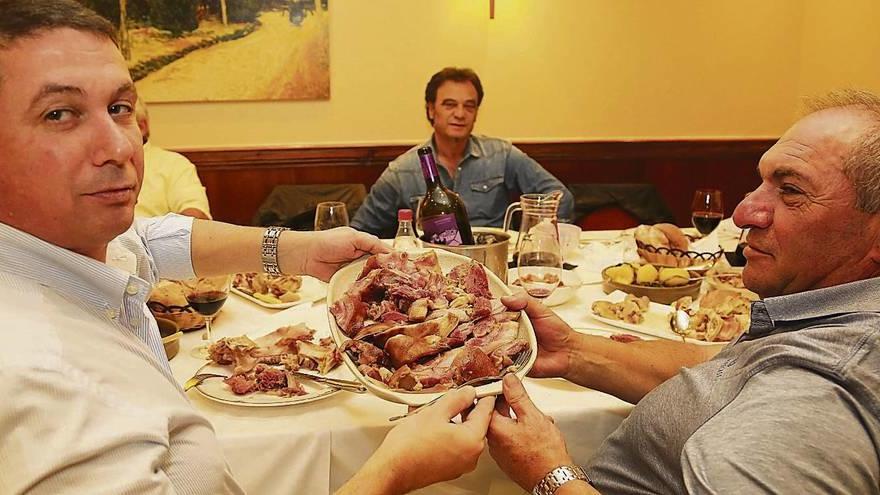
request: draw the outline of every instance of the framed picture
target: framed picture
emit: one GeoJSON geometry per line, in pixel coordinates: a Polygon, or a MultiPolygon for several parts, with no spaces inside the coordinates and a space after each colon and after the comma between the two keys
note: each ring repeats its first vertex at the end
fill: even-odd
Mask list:
{"type": "Polygon", "coordinates": [[[330,96],[329,51],[329,0],[79,0],[115,23],[119,30],[119,43],[141,97],[150,102],[245,101],[266,100],[327,100],[330,96]]]}

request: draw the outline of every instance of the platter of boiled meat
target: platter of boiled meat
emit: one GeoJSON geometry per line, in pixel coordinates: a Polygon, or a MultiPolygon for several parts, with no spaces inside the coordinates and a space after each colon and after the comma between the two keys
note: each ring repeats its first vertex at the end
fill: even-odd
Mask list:
{"type": "MultiPolygon", "coordinates": [[[[538,351],[533,328],[524,312],[510,312],[498,299],[511,291],[501,280],[482,265],[463,256],[440,250],[422,250],[374,255],[357,261],[339,270],[330,281],[328,291],[330,332],[342,352],[343,360],[357,378],[374,394],[389,401],[411,405],[421,405],[433,400],[447,390],[479,377],[497,377],[511,371],[523,378],[533,364],[538,351]]],[[[497,378],[476,386],[478,397],[500,394],[501,380],[497,378]]]]}

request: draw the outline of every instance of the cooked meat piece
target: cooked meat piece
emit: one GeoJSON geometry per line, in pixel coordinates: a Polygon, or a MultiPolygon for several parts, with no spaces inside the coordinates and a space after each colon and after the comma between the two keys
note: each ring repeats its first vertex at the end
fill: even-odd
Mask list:
{"type": "Polygon", "coordinates": [[[471,379],[480,377],[497,375],[500,371],[500,369],[487,354],[477,347],[471,347],[465,346],[455,357],[452,363],[453,373],[453,379],[457,385],[471,379]]]}
{"type": "Polygon", "coordinates": [[[238,395],[244,395],[258,390],[258,388],[256,380],[244,374],[239,375],[234,375],[224,380],[224,383],[228,385],[232,391],[234,393],[238,395]]]}
{"type": "Polygon", "coordinates": [[[518,338],[510,342],[502,345],[495,349],[490,355],[495,365],[502,369],[513,364],[514,358],[522,352],[528,349],[529,345],[527,340],[520,338],[518,338]]]}
{"type": "Polygon", "coordinates": [[[631,294],[627,294],[624,299],[624,302],[630,302],[636,304],[639,310],[643,312],[648,311],[650,304],[650,300],[647,296],[637,297],[631,294]]]}
{"type": "Polygon", "coordinates": [[[598,300],[593,303],[591,307],[592,312],[597,315],[604,318],[615,319],[619,319],[617,313],[617,308],[616,304],[609,301],[602,300],[598,300]]]}
{"type": "Polygon", "coordinates": [[[490,299],[482,297],[476,297],[473,304],[473,308],[471,312],[471,319],[475,320],[481,318],[488,316],[492,314],[492,305],[490,299]]]}
{"type": "Polygon", "coordinates": [[[450,272],[447,277],[451,284],[461,288],[467,293],[482,297],[491,298],[491,294],[489,290],[488,279],[485,271],[482,266],[475,262],[461,264],[453,268],[450,272]]]}
{"type": "Polygon", "coordinates": [[[297,343],[297,349],[298,355],[302,358],[307,358],[315,362],[317,371],[322,375],[327,373],[341,362],[341,356],[334,343],[326,347],[307,342],[301,341],[297,343]]]}
{"type": "Polygon", "coordinates": [[[409,320],[415,322],[421,322],[425,320],[428,314],[428,310],[429,300],[426,298],[421,298],[416,300],[409,306],[408,313],[409,320]]]}
{"type": "Polygon", "coordinates": [[[450,347],[444,338],[434,335],[430,335],[423,337],[413,337],[402,334],[389,338],[385,345],[384,349],[394,367],[398,368],[404,365],[408,365],[427,357],[436,355],[450,347]]]}
{"type": "Polygon", "coordinates": [[[371,365],[376,364],[383,365],[386,361],[386,356],[383,350],[366,341],[351,339],[344,343],[343,350],[349,352],[354,355],[353,358],[358,364],[365,365],[371,365]]]}
{"type": "Polygon", "coordinates": [[[377,324],[367,328],[358,333],[355,338],[360,340],[369,339],[382,347],[388,339],[396,335],[405,334],[414,337],[421,337],[429,335],[438,335],[445,338],[455,327],[458,323],[458,319],[453,314],[448,314],[443,317],[414,324],[395,326],[391,327],[387,324],[377,324]]]}
{"type": "Polygon", "coordinates": [[[397,311],[391,311],[393,312],[388,312],[381,315],[380,320],[383,323],[388,323],[396,325],[398,324],[405,323],[409,320],[407,315],[397,311]]]}
{"type": "Polygon", "coordinates": [[[367,313],[368,306],[357,298],[351,295],[346,294],[332,304],[330,310],[342,332],[351,337],[362,326],[367,313]]]}

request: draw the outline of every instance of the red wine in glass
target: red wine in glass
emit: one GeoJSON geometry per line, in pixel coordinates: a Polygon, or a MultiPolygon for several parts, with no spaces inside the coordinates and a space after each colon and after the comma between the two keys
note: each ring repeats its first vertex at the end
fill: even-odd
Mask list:
{"type": "Polygon", "coordinates": [[[715,189],[697,189],[694,195],[691,208],[692,214],[692,222],[695,228],[704,236],[709,234],[718,227],[723,217],[724,211],[722,195],[722,191],[715,189]]]}
{"type": "Polygon", "coordinates": [[[193,293],[187,296],[187,300],[191,307],[203,316],[212,317],[222,308],[227,299],[227,293],[220,291],[207,291],[209,292],[193,293]]]}
{"type": "Polygon", "coordinates": [[[695,228],[704,236],[708,235],[718,227],[723,217],[723,213],[705,212],[694,212],[692,215],[692,222],[695,228]]]}

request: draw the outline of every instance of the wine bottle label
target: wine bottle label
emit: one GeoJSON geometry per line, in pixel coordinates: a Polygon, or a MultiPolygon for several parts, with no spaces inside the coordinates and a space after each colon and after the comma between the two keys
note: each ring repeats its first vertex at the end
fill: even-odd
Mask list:
{"type": "Polygon", "coordinates": [[[454,214],[450,213],[421,219],[425,239],[432,243],[453,246],[458,246],[463,244],[462,237],[454,214]]]}

